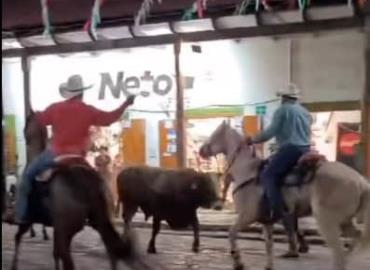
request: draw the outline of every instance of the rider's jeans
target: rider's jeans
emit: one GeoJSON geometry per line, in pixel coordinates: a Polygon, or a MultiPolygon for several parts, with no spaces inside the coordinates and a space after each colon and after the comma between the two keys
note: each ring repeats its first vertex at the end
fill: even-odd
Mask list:
{"type": "Polygon", "coordinates": [[[279,148],[276,154],[272,156],[269,162],[262,172],[261,177],[261,181],[269,201],[270,207],[273,211],[274,217],[281,217],[283,214],[283,200],[279,185],[283,178],[294,166],[298,161],[301,156],[309,151],[310,147],[308,146],[302,146],[286,145],[279,148]]]}
{"type": "Polygon", "coordinates": [[[27,222],[28,198],[31,192],[34,179],[39,174],[43,171],[52,166],[55,156],[53,152],[49,150],[45,150],[28,165],[23,175],[22,180],[19,185],[17,194],[16,207],[16,216],[19,222],[27,222]]]}

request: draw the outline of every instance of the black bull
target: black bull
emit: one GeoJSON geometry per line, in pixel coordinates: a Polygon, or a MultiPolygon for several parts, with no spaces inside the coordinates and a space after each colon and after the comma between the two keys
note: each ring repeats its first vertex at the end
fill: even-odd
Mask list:
{"type": "Polygon", "coordinates": [[[215,186],[209,175],[197,172],[191,169],[171,170],[149,167],[132,167],[124,169],[118,176],[117,184],[120,202],[124,203],[122,215],[125,223],[124,234],[129,230],[131,221],[139,207],[144,212],[146,220],[153,215],[153,224],[152,237],[147,248],[149,253],[156,253],[155,243],[155,239],[160,230],[160,224],[162,220],[166,221],[171,229],[183,229],[191,225],[194,233],[193,252],[199,252],[199,223],[196,212],[198,207],[221,209],[221,202],[218,197],[215,186]]]}

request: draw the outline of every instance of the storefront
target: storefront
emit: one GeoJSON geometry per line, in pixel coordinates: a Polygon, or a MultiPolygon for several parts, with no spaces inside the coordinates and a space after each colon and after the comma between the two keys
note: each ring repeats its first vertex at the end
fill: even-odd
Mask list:
{"type": "MultiPolygon", "coordinates": [[[[228,121],[241,132],[255,133],[269,123],[275,110],[279,105],[275,92],[293,81],[301,88],[303,94],[302,101],[309,105],[324,102],[361,102],[364,82],[363,35],[355,31],[332,32],[319,37],[308,34],[292,38],[283,38],[278,40],[270,38],[256,38],[190,43],[183,43],[180,56],[180,68],[183,79],[185,116],[186,122],[186,160],[187,166],[207,171],[222,171],[225,163],[219,158],[209,162],[201,160],[197,152],[200,145],[223,120],[228,121]]],[[[108,147],[111,159],[126,165],[138,165],[143,164],[166,167],[177,167],[177,154],[176,95],[175,60],[172,45],[163,45],[87,53],[34,56],[30,58],[30,89],[31,105],[34,110],[43,110],[51,103],[62,100],[57,88],[72,74],[81,74],[86,84],[92,84],[93,88],[87,91],[84,98],[85,102],[103,110],[113,110],[123,102],[128,94],[135,94],[139,95],[133,107],[122,117],[121,121],[108,128],[94,129],[94,143],[88,158],[92,164],[100,146],[108,147]]],[[[4,104],[10,130],[15,127],[15,144],[9,139],[8,147],[10,156],[14,151],[18,152],[18,166],[23,167],[25,163],[24,144],[22,133],[24,122],[24,105],[22,71],[19,57],[3,61],[3,98],[12,102],[4,104]]],[[[347,113],[342,114],[334,121],[330,114],[316,115],[314,129],[319,127],[319,131],[313,131],[321,134],[323,127],[329,125],[335,134],[316,135],[316,147],[332,161],[340,158],[345,142],[338,138],[342,136],[338,128],[349,123],[360,124],[362,120],[357,108],[354,119],[347,119],[347,113]],[[330,142],[323,148],[328,136],[330,142]]],[[[263,156],[268,157],[270,146],[266,145],[261,149],[263,156]]],[[[350,127],[357,131],[358,127],[350,127]]]]}

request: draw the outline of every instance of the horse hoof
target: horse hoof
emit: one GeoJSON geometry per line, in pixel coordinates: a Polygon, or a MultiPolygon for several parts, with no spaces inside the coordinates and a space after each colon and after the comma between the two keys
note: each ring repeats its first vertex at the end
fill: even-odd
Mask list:
{"type": "Polygon", "coordinates": [[[273,268],[271,267],[265,267],[265,270],[273,270],[273,268]]]}
{"type": "Polygon", "coordinates": [[[151,247],[149,247],[147,251],[149,254],[156,254],[157,253],[155,248],[151,247]]]}
{"type": "Polygon", "coordinates": [[[244,270],[244,265],[243,264],[239,264],[235,266],[234,265],[234,270],[244,270]]]}
{"type": "Polygon", "coordinates": [[[304,253],[302,254],[307,253],[309,252],[309,247],[307,246],[300,246],[298,250],[299,253],[304,253]]]}
{"type": "MultiPolygon", "coordinates": [[[[289,251],[288,252],[282,255],[281,254],[281,258],[297,258],[299,257],[299,253],[295,252],[289,251]]],[[[265,269],[267,270],[267,268],[265,269]]]]}
{"type": "Polygon", "coordinates": [[[193,252],[195,253],[199,253],[199,247],[198,246],[194,246],[192,249],[193,252]]]}

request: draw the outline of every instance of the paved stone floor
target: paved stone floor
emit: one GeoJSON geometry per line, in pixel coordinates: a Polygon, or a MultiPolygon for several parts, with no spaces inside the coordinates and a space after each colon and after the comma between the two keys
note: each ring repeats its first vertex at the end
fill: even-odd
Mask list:
{"type": "MultiPolygon", "coordinates": [[[[170,270],[186,270],[190,269],[205,270],[211,269],[220,270],[231,270],[231,260],[229,256],[229,244],[227,238],[201,237],[201,252],[194,255],[191,251],[192,236],[175,234],[170,231],[165,231],[159,235],[157,243],[158,255],[152,255],[148,257],[160,263],[170,270]]],[[[90,228],[87,228],[75,237],[72,248],[76,269],[81,270],[95,269],[100,270],[106,270],[110,269],[104,248],[99,236],[90,228]]],[[[40,270],[53,269],[52,248],[52,241],[46,241],[42,240],[41,227],[36,224],[35,228],[37,236],[31,239],[28,233],[25,237],[21,250],[19,265],[19,270],[40,270]]],[[[309,254],[303,256],[299,259],[291,260],[285,260],[280,258],[276,258],[276,269],[293,270],[326,270],[330,269],[330,257],[329,250],[323,246],[313,245],[309,254]]],[[[239,240],[239,244],[241,248],[243,261],[249,264],[251,270],[260,270],[264,269],[264,242],[256,241],[239,240]]],[[[14,249],[13,239],[16,227],[5,224],[2,224],[2,269],[9,269],[10,264],[14,249]]],[[[352,261],[348,270],[363,270],[370,269],[370,252],[363,256],[352,261]]],[[[150,235],[150,229],[136,229],[140,247],[140,250],[145,251],[147,242],[150,235]]],[[[275,252],[276,256],[283,253],[287,248],[285,244],[275,244],[275,252]]],[[[119,269],[126,269],[123,264],[119,269]]],[[[49,228],[49,233],[51,236],[51,231],[49,228]]]]}

